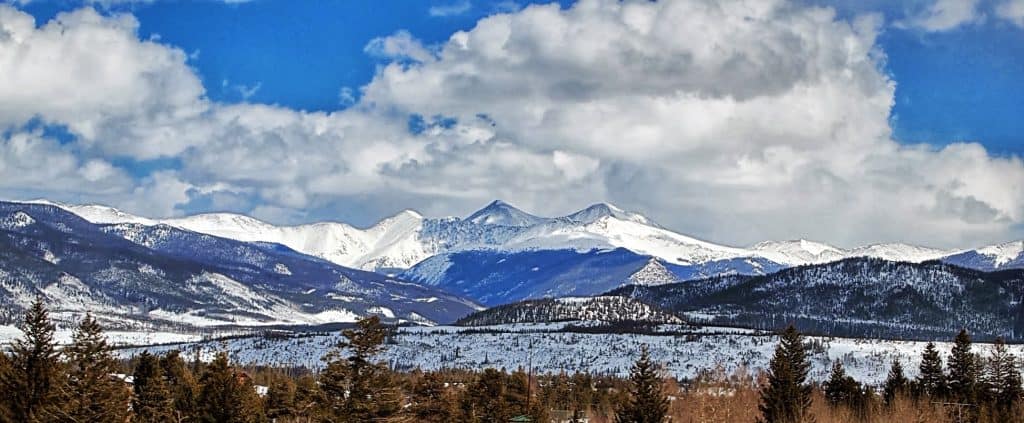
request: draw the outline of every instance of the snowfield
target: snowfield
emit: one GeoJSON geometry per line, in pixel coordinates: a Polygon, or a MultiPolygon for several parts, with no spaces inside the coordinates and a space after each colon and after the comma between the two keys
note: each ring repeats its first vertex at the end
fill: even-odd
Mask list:
{"type": "MultiPolygon", "coordinates": [[[[677,326],[669,328],[685,331],[677,335],[601,334],[559,332],[567,323],[553,324],[523,324],[480,327],[456,327],[452,326],[400,328],[380,358],[398,370],[452,368],[483,369],[488,367],[514,369],[532,365],[536,373],[581,372],[626,376],[642,345],[648,345],[655,360],[663,364],[668,374],[681,379],[691,379],[701,371],[721,367],[730,372],[743,368],[752,373],[766,368],[777,342],[776,336],[743,329],[706,327],[690,330],[677,326]]],[[[822,337],[807,337],[813,367],[810,378],[820,381],[827,378],[831,360],[842,360],[848,373],[860,381],[875,385],[883,383],[893,358],[901,358],[908,377],[915,377],[925,342],[874,340],[822,337]]],[[[322,368],[321,357],[339,341],[339,334],[297,337],[256,337],[165,346],[125,349],[118,352],[122,357],[129,357],[146,350],[158,353],[177,348],[191,352],[198,347],[204,359],[211,359],[215,352],[225,349],[236,362],[249,365],[303,366],[314,369],[322,368]]],[[[1024,345],[1012,345],[1009,350],[1019,357],[1024,357],[1024,345]]],[[[973,350],[987,356],[989,344],[976,344],[973,350]]],[[[948,353],[952,343],[936,343],[943,355],[948,353]]]]}

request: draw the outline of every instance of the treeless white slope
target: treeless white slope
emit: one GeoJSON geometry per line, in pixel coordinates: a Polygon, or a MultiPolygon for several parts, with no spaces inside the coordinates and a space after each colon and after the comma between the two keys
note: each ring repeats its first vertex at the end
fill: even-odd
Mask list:
{"type": "Polygon", "coordinates": [[[1007,263],[1014,261],[1021,260],[1024,255],[1024,241],[1015,241],[1007,243],[984,247],[976,250],[981,255],[991,258],[995,267],[1000,267],[1007,263]]]}
{"type": "Polygon", "coordinates": [[[700,240],[633,220],[622,220],[614,216],[603,216],[590,223],[580,225],[572,222],[558,221],[536,226],[514,238],[505,247],[514,250],[570,248],[585,251],[597,248],[624,248],[640,254],[656,256],[673,263],[685,265],[743,256],[751,254],[748,250],[723,246],[700,240]]]}

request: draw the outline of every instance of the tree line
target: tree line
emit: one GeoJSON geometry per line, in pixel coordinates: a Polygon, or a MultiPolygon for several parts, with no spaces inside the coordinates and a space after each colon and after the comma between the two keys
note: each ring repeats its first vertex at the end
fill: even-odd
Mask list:
{"type": "Polygon", "coordinates": [[[805,423],[906,421],[911,422],[1024,422],[1021,379],[1017,360],[999,339],[986,354],[974,352],[968,332],[958,333],[946,364],[932,342],[925,347],[917,377],[908,379],[899,360],[894,359],[883,387],[864,385],[848,374],[839,360],[834,363],[828,380],[818,385],[809,380],[809,345],[792,325],[782,332],[767,370],[753,375],[742,369],[727,375],[720,369],[707,369],[700,377],[682,384],[666,375],[644,346],[627,379],[578,373],[534,375],[527,369],[446,370],[397,372],[375,359],[386,347],[389,329],[375,317],[360,320],[354,328],[342,331],[343,340],[325,356],[323,370],[241,367],[231,362],[226,352],[218,352],[209,363],[186,359],[176,350],[158,356],[145,352],[127,361],[116,359],[97,321],[88,315],[80,322],[69,345],[60,348],[54,340],[55,327],[39,300],[25,313],[22,335],[0,357],[0,422],[185,422],[208,423],[315,422],[359,423],[372,422],[507,422],[511,421],[617,423],[723,422],[805,423]]]}

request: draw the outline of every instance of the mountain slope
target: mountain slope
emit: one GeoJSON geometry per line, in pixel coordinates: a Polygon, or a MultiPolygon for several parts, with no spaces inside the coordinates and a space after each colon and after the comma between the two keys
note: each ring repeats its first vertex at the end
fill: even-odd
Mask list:
{"type": "Polygon", "coordinates": [[[167,225],[148,226],[143,224],[96,225],[54,206],[0,202],[0,320],[11,323],[37,295],[48,301],[59,320],[72,321],[88,310],[115,328],[240,326],[274,324],[313,324],[352,320],[365,314],[380,314],[390,319],[429,322],[448,322],[477,309],[474,303],[425,287],[375,273],[350,269],[273,244],[253,244],[187,231],[167,225]]]}
{"type": "Polygon", "coordinates": [[[943,261],[954,265],[986,271],[990,271],[1008,269],[1024,269],[1024,241],[1017,241],[980,248],[975,250],[967,251],[944,258],[943,261]]]}
{"type": "Polygon", "coordinates": [[[409,209],[362,230],[343,223],[325,222],[294,226],[275,226],[246,216],[223,213],[206,214],[173,219],[156,220],[135,216],[107,207],[95,205],[58,205],[95,223],[138,223],[150,225],[162,223],[198,232],[244,241],[259,241],[279,243],[300,252],[326,259],[341,265],[369,270],[386,270],[407,269],[432,255],[479,249],[490,249],[508,252],[543,249],[571,249],[582,252],[597,249],[625,248],[642,255],[652,255],[672,264],[691,265],[733,259],[760,259],[787,266],[822,263],[853,257],[874,257],[897,261],[920,262],[952,255],[956,252],[899,244],[877,244],[847,250],[806,240],[765,242],[746,248],[723,246],[670,231],[639,214],[625,211],[611,204],[599,203],[565,216],[550,218],[534,216],[501,201],[495,201],[465,218],[426,218],[409,209]]]}
{"type": "Polygon", "coordinates": [[[732,324],[775,330],[791,321],[798,322],[803,329],[837,335],[904,337],[946,335],[965,326],[982,339],[1003,336],[1017,340],[1024,337],[1024,270],[987,273],[934,262],[916,264],[859,258],[818,265],[794,267],[770,275],[721,277],[659,286],[631,286],[618,289],[609,293],[640,299],[684,315],[704,317],[709,323],[732,324]]]}
{"type": "Polygon", "coordinates": [[[683,324],[683,320],[673,314],[663,311],[632,298],[616,296],[599,296],[597,297],[570,297],[554,299],[530,300],[504,305],[477,312],[459,320],[456,324],[463,326],[478,326],[521,323],[539,323],[569,321],[636,322],[663,324],[683,324]]]}

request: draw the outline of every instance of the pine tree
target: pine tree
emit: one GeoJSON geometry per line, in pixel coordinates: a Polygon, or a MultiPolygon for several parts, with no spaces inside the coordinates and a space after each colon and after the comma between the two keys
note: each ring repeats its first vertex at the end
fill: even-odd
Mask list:
{"type": "Polygon", "coordinates": [[[589,374],[576,372],[570,379],[571,385],[571,405],[570,409],[581,418],[589,411],[593,402],[594,393],[593,390],[593,382],[592,378],[589,374]]]}
{"type": "Polygon", "coordinates": [[[88,313],[73,335],[73,343],[64,351],[68,358],[67,399],[66,415],[71,421],[82,422],[124,422],[128,414],[129,406],[128,389],[123,381],[115,379],[112,375],[116,370],[116,363],[98,322],[88,313]]]}
{"type": "Polygon", "coordinates": [[[863,388],[860,383],[846,373],[841,361],[836,360],[833,365],[829,378],[824,385],[825,396],[827,401],[834,406],[842,405],[848,407],[860,416],[866,411],[867,400],[867,396],[863,388]]]}
{"type": "Polygon", "coordinates": [[[906,393],[908,388],[909,382],[905,376],[903,370],[902,365],[899,358],[895,358],[892,363],[891,367],[884,385],[883,397],[886,405],[891,405],[895,398],[906,393]]]}
{"type": "Polygon", "coordinates": [[[506,403],[510,411],[513,416],[530,414],[530,396],[529,378],[525,371],[520,368],[509,376],[506,391],[506,403]]]}
{"type": "Polygon", "coordinates": [[[291,417],[295,416],[296,408],[296,394],[297,388],[292,379],[286,376],[279,376],[274,378],[268,389],[266,400],[267,417],[272,420],[280,418],[291,417]]]}
{"type": "Polygon", "coordinates": [[[321,418],[317,405],[324,403],[324,396],[315,378],[311,375],[302,375],[296,382],[295,409],[295,416],[297,420],[306,421],[317,421],[326,420],[326,418],[321,418]]]}
{"type": "Polygon", "coordinates": [[[9,412],[13,422],[36,422],[53,420],[60,416],[64,402],[60,391],[65,375],[53,338],[55,328],[49,319],[48,313],[41,300],[37,298],[26,312],[21,329],[24,333],[24,337],[13,341],[9,363],[10,367],[0,384],[8,403],[9,412]]]}
{"type": "Polygon", "coordinates": [[[514,417],[510,411],[506,399],[506,375],[502,372],[492,368],[488,368],[481,374],[470,388],[472,398],[479,422],[505,422],[514,417]]]}
{"type": "Polygon", "coordinates": [[[841,361],[835,360],[832,366],[829,379],[824,383],[824,393],[827,400],[834,406],[840,404],[844,404],[849,402],[848,376],[846,374],[841,361]]]}
{"type": "Polygon", "coordinates": [[[162,369],[157,358],[145,350],[140,355],[133,376],[134,397],[132,403],[132,408],[137,420],[155,423],[168,423],[176,421],[173,406],[173,399],[168,389],[162,369]]]}
{"type": "Polygon", "coordinates": [[[967,330],[961,330],[955,339],[947,365],[948,369],[948,388],[952,399],[963,404],[976,404],[977,386],[977,357],[971,351],[972,343],[967,330]]]}
{"type": "Polygon", "coordinates": [[[634,364],[631,370],[630,379],[629,400],[616,414],[616,423],[658,423],[667,422],[668,400],[662,389],[662,378],[656,365],[651,360],[647,346],[643,345],[641,349],[641,354],[639,358],[634,364]]]}
{"type": "Polygon", "coordinates": [[[323,359],[328,363],[320,376],[321,389],[325,396],[326,408],[325,413],[338,422],[361,422],[392,418],[401,413],[401,394],[395,385],[389,370],[384,364],[373,362],[372,358],[383,351],[383,344],[387,331],[376,315],[357,321],[357,328],[343,331],[344,341],[323,359]],[[349,353],[348,357],[344,357],[345,351],[349,353]]]}
{"type": "Polygon", "coordinates": [[[250,380],[231,366],[226,352],[219,352],[205,370],[201,380],[200,394],[198,400],[199,412],[199,421],[206,423],[255,423],[265,421],[265,416],[261,402],[250,380]]]}
{"type": "Polygon", "coordinates": [[[457,420],[453,407],[453,400],[448,393],[441,375],[435,372],[427,372],[414,383],[411,391],[413,403],[410,407],[412,416],[418,421],[427,422],[445,423],[457,420]]]}
{"type": "Polygon", "coordinates": [[[792,324],[783,333],[769,366],[768,379],[768,385],[764,387],[761,393],[761,403],[759,407],[762,414],[762,423],[801,423],[811,420],[808,411],[811,401],[811,393],[812,387],[807,382],[807,377],[810,367],[802,337],[792,324]]]}
{"type": "Polygon", "coordinates": [[[995,342],[992,348],[991,354],[986,363],[985,384],[988,388],[991,401],[998,421],[1009,421],[1020,403],[1022,394],[1022,385],[1021,375],[1017,366],[1017,358],[1008,351],[1004,340],[1000,336],[995,342]]]}
{"type": "Polygon", "coordinates": [[[929,342],[926,346],[923,352],[917,380],[917,385],[920,391],[920,394],[934,399],[944,398],[948,390],[947,388],[946,377],[943,371],[943,363],[938,351],[934,343],[929,342]]]}
{"type": "MultiPolygon", "coordinates": [[[[0,388],[5,389],[7,388],[2,385],[9,378],[12,371],[10,360],[6,352],[0,349],[0,388]]],[[[12,422],[14,420],[10,406],[10,396],[6,395],[0,395],[0,422],[12,422]]]]}
{"type": "Polygon", "coordinates": [[[159,363],[166,381],[168,389],[173,399],[173,407],[176,420],[180,422],[191,422],[197,419],[197,399],[199,391],[199,386],[194,375],[181,357],[179,350],[173,350],[161,356],[159,363]]]}

